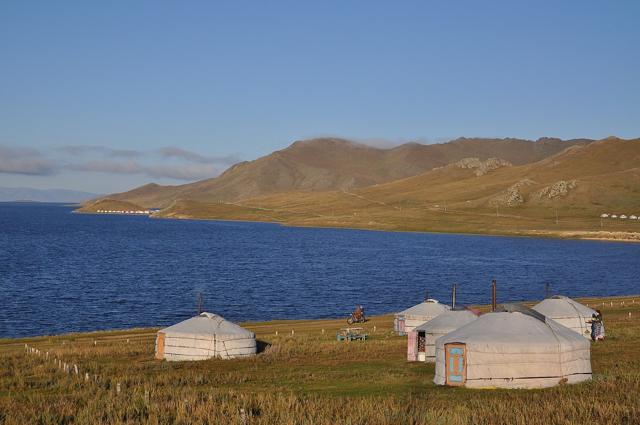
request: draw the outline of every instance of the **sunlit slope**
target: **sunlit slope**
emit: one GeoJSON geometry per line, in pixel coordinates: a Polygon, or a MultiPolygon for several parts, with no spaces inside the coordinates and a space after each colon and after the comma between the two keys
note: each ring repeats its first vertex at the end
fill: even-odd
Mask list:
{"type": "Polygon", "coordinates": [[[558,139],[541,139],[535,142],[517,139],[458,139],[447,143],[427,145],[416,143],[408,143],[392,148],[378,148],[343,139],[333,138],[319,138],[294,143],[288,147],[252,161],[242,162],[231,167],[218,177],[178,186],[160,186],[152,183],[125,193],[107,195],[112,199],[124,200],[147,207],[165,207],[178,200],[188,200],[201,202],[238,201],[267,195],[294,191],[317,192],[336,190],[352,190],[421,174],[428,171],[468,157],[476,157],[483,160],[494,157],[502,159],[516,165],[534,162],[557,153],[570,146],[583,146],[591,141],[584,139],[563,141],[558,139]]]}
{"type": "Polygon", "coordinates": [[[110,211],[133,211],[144,210],[144,208],[130,202],[104,198],[93,201],[90,201],[86,203],[80,208],[76,211],[81,212],[87,212],[110,211]]]}
{"type": "Polygon", "coordinates": [[[359,189],[318,193],[292,192],[260,197],[233,203],[207,203],[178,201],[162,213],[169,217],[225,218],[230,219],[276,221],[299,225],[339,226],[413,230],[460,231],[478,233],[509,233],[534,230],[600,230],[604,228],[625,231],[640,231],[640,221],[608,221],[602,224],[598,216],[604,212],[619,214],[640,214],[640,140],[623,140],[611,138],[581,147],[572,147],[556,155],[533,164],[513,166],[502,163],[483,173],[470,161],[448,165],[417,176],[359,189]]]}

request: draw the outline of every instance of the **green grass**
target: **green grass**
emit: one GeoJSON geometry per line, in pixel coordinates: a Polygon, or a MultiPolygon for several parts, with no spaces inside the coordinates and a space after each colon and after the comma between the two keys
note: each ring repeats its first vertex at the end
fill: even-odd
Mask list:
{"type": "MultiPolygon", "coordinates": [[[[365,325],[372,338],[366,342],[335,342],[335,332],[345,325],[344,320],[282,321],[244,324],[257,333],[258,339],[269,344],[263,354],[247,359],[173,363],[154,360],[155,329],[139,329],[0,341],[0,424],[119,423],[302,424],[412,424],[558,424],[591,423],[634,424],[640,421],[640,300],[639,296],[634,304],[629,297],[596,302],[604,314],[608,339],[592,346],[593,380],[585,383],[539,390],[472,390],[434,386],[433,381],[434,365],[406,362],[406,338],[392,335],[392,316],[374,317],[365,325]],[[52,361],[53,356],[80,368],[80,376],[61,372],[52,361]],[[24,352],[24,343],[50,353],[50,359],[24,352]],[[83,378],[85,371],[92,376],[88,383],[83,378]]],[[[582,300],[594,306],[596,299],[582,300]]]]}

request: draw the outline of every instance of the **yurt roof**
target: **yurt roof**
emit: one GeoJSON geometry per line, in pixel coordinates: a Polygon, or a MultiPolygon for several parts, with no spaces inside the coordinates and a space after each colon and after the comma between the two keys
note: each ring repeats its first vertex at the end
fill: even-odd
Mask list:
{"type": "Polygon", "coordinates": [[[471,349],[486,352],[508,352],[512,353],[523,352],[544,352],[557,350],[558,344],[566,344],[578,348],[582,348],[590,343],[584,337],[533,310],[520,306],[509,305],[503,307],[498,311],[485,314],[464,326],[445,335],[437,340],[438,344],[454,343],[455,342],[464,343],[471,349]]]}
{"type": "Polygon", "coordinates": [[[454,309],[447,311],[440,314],[434,318],[414,328],[417,331],[421,331],[443,333],[447,333],[463,326],[477,319],[479,317],[471,311],[464,309],[454,309]]]}
{"type": "Polygon", "coordinates": [[[206,335],[223,335],[249,337],[254,337],[254,333],[245,329],[234,323],[227,321],[222,317],[212,313],[204,312],[199,315],[183,321],[169,327],[163,329],[159,332],[170,333],[206,335]]]}
{"type": "Polygon", "coordinates": [[[550,298],[545,299],[533,307],[533,309],[548,317],[554,317],[558,318],[563,317],[591,317],[596,311],[565,296],[557,295],[550,298]]]}
{"type": "Polygon", "coordinates": [[[441,304],[436,300],[432,299],[428,299],[428,300],[402,311],[397,314],[402,315],[412,316],[410,315],[419,316],[435,316],[445,311],[450,309],[449,305],[441,304]]]}

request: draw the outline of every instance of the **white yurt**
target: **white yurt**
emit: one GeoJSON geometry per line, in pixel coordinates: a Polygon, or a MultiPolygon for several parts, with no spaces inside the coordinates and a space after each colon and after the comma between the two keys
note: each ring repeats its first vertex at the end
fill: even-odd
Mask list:
{"type": "Polygon", "coordinates": [[[477,313],[465,308],[456,308],[442,313],[429,321],[418,326],[408,333],[408,338],[407,361],[435,362],[435,343],[436,339],[457,329],[477,319],[478,315],[477,313]]]}
{"type": "Polygon", "coordinates": [[[565,382],[571,384],[591,379],[590,342],[569,329],[531,309],[518,305],[503,305],[500,311],[484,314],[474,321],[436,340],[436,362],[434,382],[439,385],[462,386],[473,388],[538,388],[549,387],[565,382]]]}
{"type": "Polygon", "coordinates": [[[586,338],[591,338],[591,324],[587,323],[596,311],[565,296],[557,295],[542,301],[532,308],[547,317],[573,330],[586,338]]]}
{"type": "Polygon", "coordinates": [[[216,357],[225,359],[255,355],[256,351],[256,345],[255,334],[217,315],[205,312],[197,316],[158,331],[156,341],[156,358],[170,361],[201,360],[216,357]]]}
{"type": "Polygon", "coordinates": [[[416,327],[432,319],[442,313],[450,309],[448,305],[440,304],[436,299],[426,299],[424,302],[409,308],[396,314],[394,318],[394,329],[398,335],[405,335],[416,327]]]}

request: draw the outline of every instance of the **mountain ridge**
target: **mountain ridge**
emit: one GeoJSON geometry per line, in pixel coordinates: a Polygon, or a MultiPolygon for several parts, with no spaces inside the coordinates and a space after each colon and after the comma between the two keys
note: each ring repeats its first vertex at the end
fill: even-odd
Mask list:
{"type": "Polygon", "coordinates": [[[592,139],[574,139],[566,141],[554,138],[542,138],[535,141],[512,138],[495,139],[483,138],[459,138],[445,143],[423,144],[412,142],[389,148],[375,148],[359,142],[341,138],[317,138],[296,141],[287,147],[251,161],[246,161],[234,164],[217,177],[177,186],[162,186],[152,183],[124,192],[105,196],[111,199],[131,202],[146,208],[163,208],[178,200],[184,199],[207,202],[242,200],[277,193],[293,191],[321,192],[331,190],[349,190],[388,182],[417,175],[462,159],[473,157],[482,160],[496,158],[518,165],[534,162],[555,154],[571,146],[591,144],[592,139]]]}

